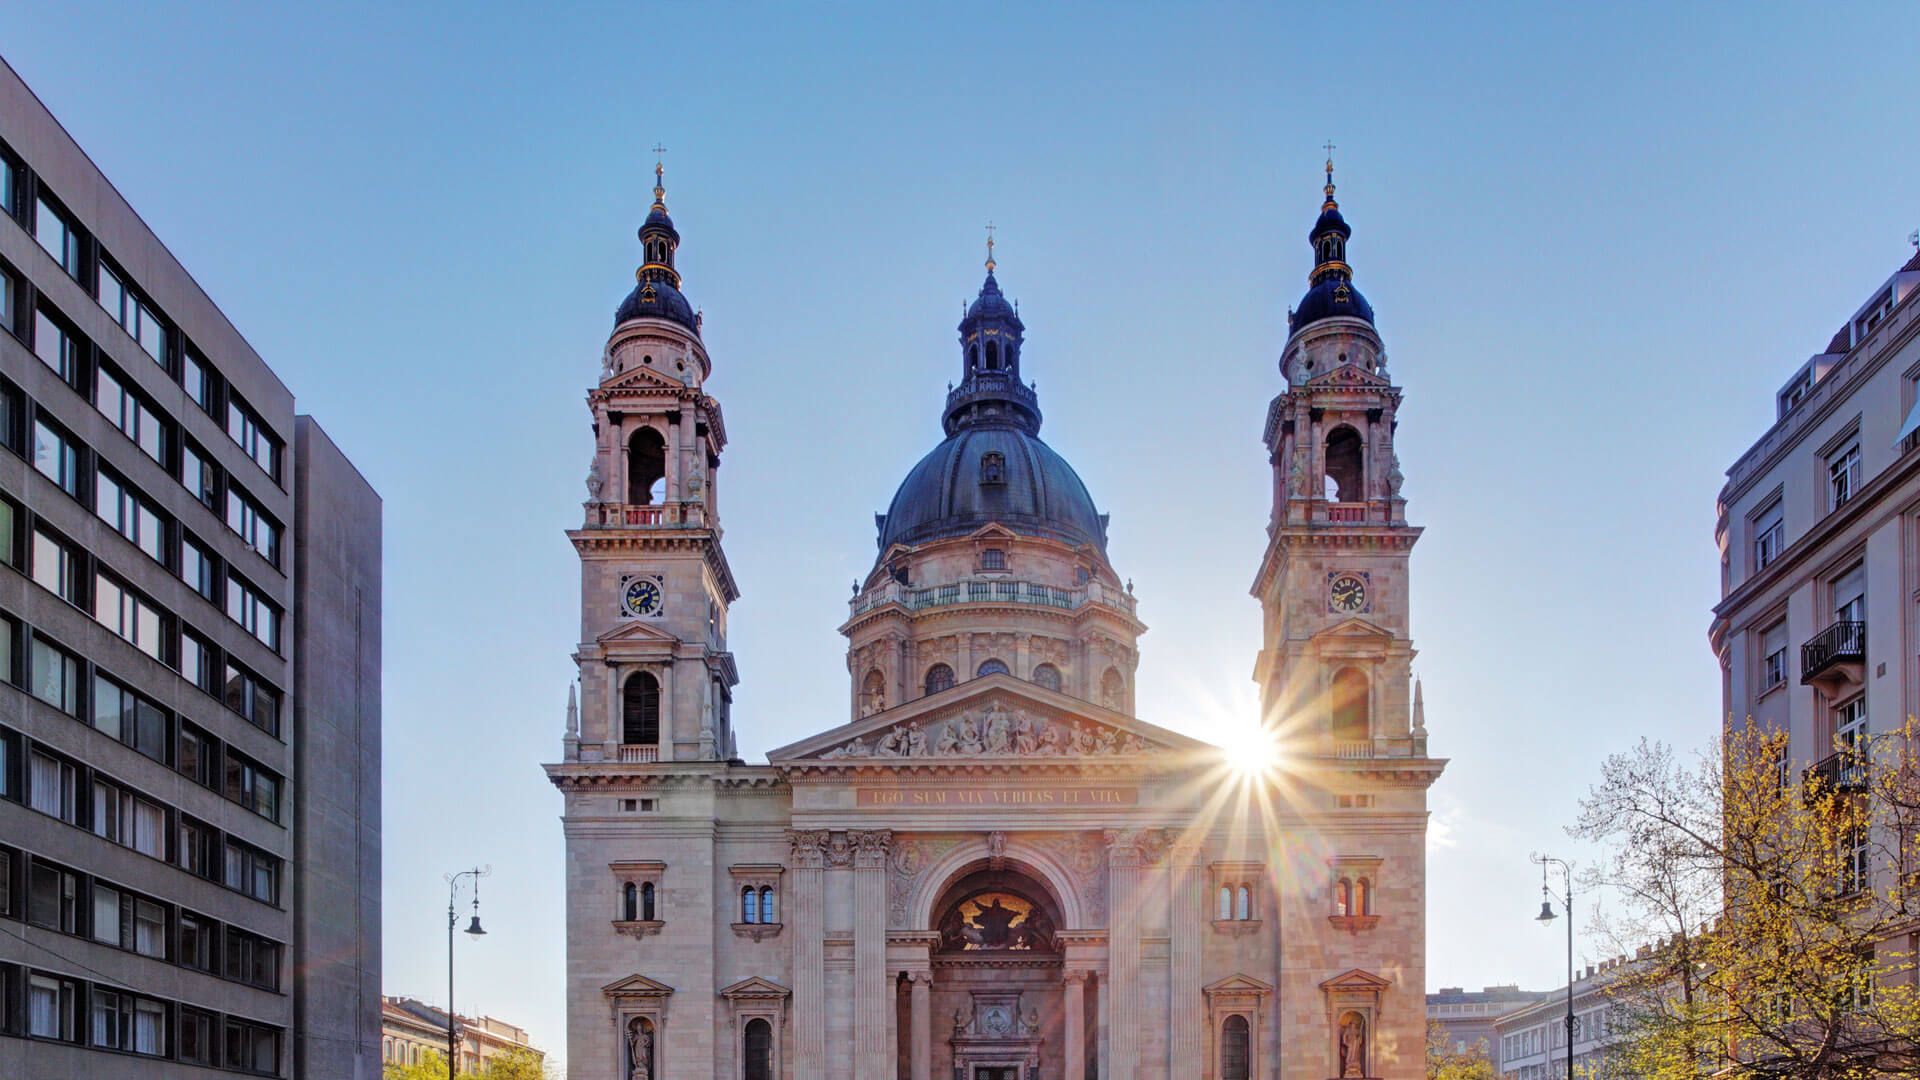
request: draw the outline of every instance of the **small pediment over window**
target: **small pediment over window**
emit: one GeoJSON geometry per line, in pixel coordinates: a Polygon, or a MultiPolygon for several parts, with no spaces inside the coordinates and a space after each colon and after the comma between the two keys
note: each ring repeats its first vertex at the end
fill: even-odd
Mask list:
{"type": "Polygon", "coordinates": [[[732,984],[718,991],[718,995],[731,1001],[758,1001],[783,1000],[789,997],[791,992],[787,988],[764,978],[754,976],[732,984]]]}
{"type": "Polygon", "coordinates": [[[1323,991],[1352,991],[1371,992],[1382,991],[1391,987],[1390,981],[1360,969],[1352,969],[1318,984],[1323,991]]]}
{"type": "Polygon", "coordinates": [[[669,997],[675,992],[673,987],[636,973],[604,986],[602,992],[607,996],[619,999],[641,999],[657,1001],[669,997]]]}

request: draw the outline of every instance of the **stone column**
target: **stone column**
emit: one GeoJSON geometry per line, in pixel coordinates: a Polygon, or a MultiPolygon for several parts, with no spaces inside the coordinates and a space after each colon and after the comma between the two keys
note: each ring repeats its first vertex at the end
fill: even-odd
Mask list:
{"type": "MultiPolygon", "coordinates": [[[[1064,973],[1063,992],[1064,1029],[1063,1034],[1064,1080],[1085,1080],[1085,984],[1088,972],[1080,970],[1069,970],[1064,973]]],[[[926,1080],[916,1075],[913,1080],[926,1080]]]]}
{"type": "Polygon", "coordinates": [[[826,1066],[824,964],[824,846],[828,838],[824,830],[789,830],[792,888],[788,906],[793,935],[793,970],[792,1019],[794,1042],[792,1057],[794,1080],[823,1080],[826,1066]]]}
{"type": "Polygon", "coordinates": [[[667,425],[663,464],[664,478],[664,504],[680,503],[683,493],[681,452],[682,442],[681,431],[684,421],[685,413],[683,408],[678,419],[673,419],[667,425]]]}
{"type": "Polygon", "coordinates": [[[1177,1076],[1203,1060],[1204,1028],[1201,962],[1204,904],[1202,865],[1204,849],[1197,844],[1179,843],[1170,852],[1170,949],[1171,955],[1169,1076],[1177,1076]]]}
{"type": "Polygon", "coordinates": [[[676,707],[674,674],[675,664],[670,660],[661,665],[659,675],[658,759],[663,762],[675,759],[675,745],[679,737],[675,722],[681,711],[676,707]]]}
{"type": "Polygon", "coordinates": [[[1133,1080],[1137,1074],[1138,1032],[1143,1019],[1139,1011],[1140,917],[1137,884],[1141,874],[1142,859],[1138,830],[1110,830],[1105,834],[1108,842],[1110,937],[1109,977],[1105,984],[1109,1001],[1109,1080],[1133,1080]]]}
{"type": "Polygon", "coordinates": [[[890,830],[856,830],[848,835],[854,858],[854,1021],[853,1074],[856,1080],[882,1080],[888,1071],[885,1061],[887,1010],[898,999],[890,995],[886,969],[886,866],[891,837],[890,830]]]}
{"type": "Polygon", "coordinates": [[[609,662],[605,664],[606,677],[605,712],[607,726],[604,730],[603,750],[604,760],[617,760],[618,753],[617,748],[624,736],[622,729],[620,711],[619,674],[617,666],[609,662]]]}
{"type": "Polygon", "coordinates": [[[958,661],[960,670],[956,671],[956,682],[963,682],[972,678],[974,673],[972,656],[973,638],[972,633],[962,632],[957,635],[958,641],[958,661]]]}
{"type": "Polygon", "coordinates": [[[910,972],[910,1080],[931,1080],[931,997],[932,975],[930,971],[910,972]]]}
{"type": "Polygon", "coordinates": [[[914,686],[914,640],[909,637],[901,637],[897,654],[897,677],[893,696],[889,700],[889,705],[902,704],[918,696],[914,686]]]}
{"type": "Polygon", "coordinates": [[[1015,637],[1015,661],[1012,667],[1012,673],[1015,677],[1025,680],[1031,680],[1030,653],[1030,635],[1026,633],[1017,633],[1015,637]]]}

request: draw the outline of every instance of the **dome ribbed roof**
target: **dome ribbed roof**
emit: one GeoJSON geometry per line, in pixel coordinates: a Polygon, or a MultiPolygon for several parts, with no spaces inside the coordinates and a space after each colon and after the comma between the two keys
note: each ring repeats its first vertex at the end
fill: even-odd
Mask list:
{"type": "Polygon", "coordinates": [[[1321,319],[1336,317],[1349,317],[1362,319],[1371,324],[1375,319],[1371,305],[1350,281],[1338,276],[1330,275],[1319,280],[1304,295],[1293,313],[1291,326],[1295,331],[1321,319]]]}
{"type": "Polygon", "coordinates": [[[966,535],[989,523],[998,523],[1016,533],[1105,549],[1105,525],[1087,489],[1070,465],[1041,439],[1017,427],[993,425],[964,427],[934,448],[908,473],[879,524],[879,548],[883,553],[895,543],[912,544],[966,535]],[[988,482],[983,474],[988,454],[998,454],[1001,482],[988,482]]]}
{"type": "Polygon", "coordinates": [[[689,302],[677,287],[663,280],[644,280],[638,283],[617,309],[615,320],[617,326],[631,319],[645,317],[658,317],[672,320],[691,330],[696,329],[694,312],[689,302]]]}

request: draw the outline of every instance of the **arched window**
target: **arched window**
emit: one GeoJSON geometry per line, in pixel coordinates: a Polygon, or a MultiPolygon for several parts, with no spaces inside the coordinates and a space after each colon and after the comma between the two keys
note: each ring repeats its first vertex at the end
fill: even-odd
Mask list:
{"type": "Polygon", "coordinates": [[[1340,425],[1328,434],[1325,446],[1325,471],[1328,497],[1341,502],[1353,502],[1364,500],[1364,453],[1361,435],[1350,426],[1340,425]]]}
{"type": "Polygon", "coordinates": [[[952,668],[943,663],[936,664],[927,671],[924,684],[926,694],[931,695],[952,688],[955,684],[955,677],[952,668]]]}
{"type": "Polygon", "coordinates": [[[651,673],[642,671],[631,674],[624,684],[622,706],[623,742],[630,745],[653,745],[659,743],[659,683],[651,673]]]}
{"type": "Polygon", "coordinates": [[[651,881],[641,884],[640,891],[640,921],[656,921],[655,886],[651,881]]]}
{"type": "Polygon", "coordinates": [[[1062,678],[1059,670],[1050,664],[1042,663],[1034,668],[1032,674],[1032,682],[1047,689],[1058,692],[1062,689],[1062,678]]]}
{"type": "Polygon", "coordinates": [[[981,354],[978,344],[976,344],[970,349],[971,366],[977,368],[980,366],[981,354]]]}
{"type": "Polygon", "coordinates": [[[1220,1075],[1223,1080],[1250,1080],[1250,1028],[1245,1016],[1236,1014],[1226,1018],[1222,1026],[1220,1057],[1221,1066],[1220,1075]]]}
{"type": "Polygon", "coordinates": [[[982,663],[977,670],[977,677],[984,677],[989,675],[1009,673],[1009,668],[1004,662],[996,658],[990,658],[982,663]]]}
{"type": "Polygon", "coordinates": [[[984,485],[999,484],[1005,484],[1005,458],[1000,452],[990,451],[982,455],[980,470],[980,483],[984,485]]]}
{"type": "Polygon", "coordinates": [[[863,681],[861,695],[861,715],[865,716],[882,711],[886,708],[885,693],[885,677],[879,669],[870,669],[863,681]]]}
{"type": "Polygon", "coordinates": [[[751,886],[742,887],[741,896],[741,922],[748,924],[758,923],[760,919],[757,890],[751,886]]]}
{"type": "Polygon", "coordinates": [[[1102,677],[1100,693],[1100,703],[1106,708],[1122,712],[1125,707],[1125,680],[1115,668],[1108,668],[1102,677]]]}
{"type": "Polygon", "coordinates": [[[1342,878],[1337,882],[1335,900],[1335,914],[1341,916],[1348,916],[1353,914],[1352,905],[1352,885],[1348,879],[1342,878]]]}
{"type": "Polygon", "coordinates": [[[1217,912],[1217,919],[1224,921],[1232,919],[1233,913],[1233,895],[1231,887],[1222,885],[1219,890],[1217,912]]]}
{"type": "Polygon", "coordinates": [[[778,922],[778,914],[776,910],[774,889],[770,886],[763,886],[760,891],[760,916],[763,923],[772,924],[778,922]]]}
{"type": "Polygon", "coordinates": [[[744,1075],[745,1080],[772,1080],[771,1054],[772,1044],[772,1028],[765,1018],[754,1018],[747,1023],[743,1037],[744,1075]]]}
{"type": "Polygon", "coordinates": [[[1236,918],[1243,921],[1251,920],[1251,891],[1249,885],[1243,884],[1239,886],[1237,897],[1236,918]]]}
{"type": "Polygon", "coordinates": [[[1000,367],[1000,357],[998,343],[994,341],[988,341],[986,348],[986,371],[998,371],[1000,367]]]}
{"type": "Polygon", "coordinates": [[[1353,899],[1353,914],[1362,916],[1371,914],[1371,888],[1369,880],[1365,878],[1361,878],[1356,881],[1353,899]]]}
{"type": "Polygon", "coordinates": [[[638,889],[634,883],[629,882],[624,885],[623,890],[622,919],[629,922],[638,920],[638,889]]]}
{"type": "Polygon", "coordinates": [[[1363,742],[1371,739],[1370,728],[1367,678],[1363,673],[1352,668],[1346,668],[1337,673],[1332,682],[1330,703],[1331,735],[1335,740],[1345,742],[1363,742]]]}
{"type": "Polygon", "coordinates": [[[641,505],[655,504],[664,500],[665,442],[659,431],[651,427],[641,427],[629,437],[627,466],[628,484],[627,503],[641,505]]]}

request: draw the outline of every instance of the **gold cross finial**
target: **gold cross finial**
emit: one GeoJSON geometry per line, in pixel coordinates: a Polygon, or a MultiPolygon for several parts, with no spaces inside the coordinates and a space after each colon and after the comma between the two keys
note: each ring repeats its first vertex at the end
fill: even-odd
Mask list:
{"type": "Polygon", "coordinates": [[[992,273],[997,265],[993,254],[995,242],[994,238],[995,226],[991,221],[985,226],[987,234],[987,257],[985,265],[988,272],[992,273]]]}
{"type": "Polygon", "coordinates": [[[1326,183],[1324,188],[1325,198],[1323,205],[1323,210],[1334,206],[1334,194],[1335,188],[1332,178],[1334,166],[1333,159],[1334,143],[1330,140],[1324,144],[1327,155],[1325,166],[1326,176],[1326,183]]]}
{"type": "Polygon", "coordinates": [[[663,175],[664,171],[663,156],[667,149],[664,145],[656,143],[651,149],[656,155],[656,162],[655,171],[656,181],[654,189],[654,194],[656,203],[662,202],[664,197],[663,175]]]}

